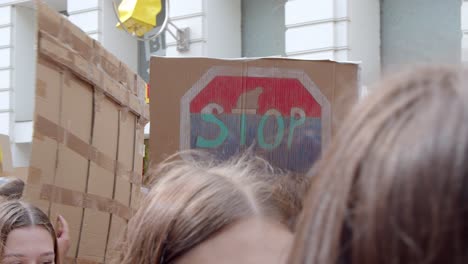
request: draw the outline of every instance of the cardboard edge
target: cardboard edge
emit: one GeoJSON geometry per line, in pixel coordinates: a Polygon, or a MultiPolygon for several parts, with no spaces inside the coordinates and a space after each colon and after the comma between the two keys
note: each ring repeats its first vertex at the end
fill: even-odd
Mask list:
{"type": "Polygon", "coordinates": [[[182,59],[180,58],[187,59],[206,59],[216,61],[229,61],[248,62],[260,60],[268,60],[291,61],[300,61],[323,62],[329,62],[343,64],[362,64],[362,61],[344,61],[328,59],[321,59],[317,60],[313,59],[295,58],[287,57],[274,56],[266,57],[246,57],[232,58],[216,57],[200,56],[188,57],[165,56],[151,55],[151,59],[155,58],[158,59],[182,59]]]}
{"type": "Polygon", "coordinates": [[[10,174],[14,172],[12,159],[11,146],[10,137],[7,135],[0,134],[0,176],[8,176],[8,174],[10,174]]]}

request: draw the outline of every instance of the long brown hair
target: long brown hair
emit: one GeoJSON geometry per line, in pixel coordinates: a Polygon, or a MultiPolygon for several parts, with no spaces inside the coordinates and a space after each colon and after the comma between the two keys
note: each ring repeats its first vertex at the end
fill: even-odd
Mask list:
{"type": "Polygon", "coordinates": [[[327,264],[338,263],[355,264],[442,263],[467,263],[468,257],[468,71],[456,68],[435,66],[418,68],[385,81],[349,115],[341,130],[321,160],[310,173],[315,179],[304,205],[304,215],[299,225],[289,264],[327,264]]]}
{"type": "Polygon", "coordinates": [[[179,155],[172,157],[150,172],[155,181],[153,185],[136,214],[129,223],[123,243],[119,247],[122,253],[121,257],[114,263],[151,263],[162,264],[171,262],[224,228],[244,218],[257,216],[268,218],[286,225],[294,218],[300,210],[300,200],[301,186],[306,184],[306,180],[300,180],[275,170],[263,159],[251,155],[247,155],[222,163],[217,163],[210,157],[199,152],[190,152],[192,159],[175,159],[179,155]]]}
{"type": "Polygon", "coordinates": [[[38,226],[43,228],[48,231],[52,238],[54,245],[55,263],[59,263],[59,251],[58,251],[56,234],[52,224],[46,214],[36,207],[28,203],[17,200],[12,200],[8,201],[0,202],[0,259],[4,253],[4,247],[9,234],[12,231],[19,228],[33,226],[38,226]]]}

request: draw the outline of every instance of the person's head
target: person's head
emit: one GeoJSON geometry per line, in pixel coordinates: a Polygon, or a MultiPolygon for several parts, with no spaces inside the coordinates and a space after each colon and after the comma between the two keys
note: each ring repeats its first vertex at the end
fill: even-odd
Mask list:
{"type": "Polygon", "coordinates": [[[22,180],[14,177],[0,177],[0,196],[5,198],[8,199],[20,199],[22,196],[25,184],[22,180]]]}
{"type": "Polygon", "coordinates": [[[292,232],[288,226],[289,222],[299,210],[298,199],[293,198],[294,192],[288,188],[295,188],[297,180],[289,185],[283,184],[285,174],[278,174],[265,160],[249,155],[221,164],[215,162],[210,158],[199,153],[190,153],[198,157],[193,160],[182,160],[166,161],[155,170],[150,172],[155,181],[137,212],[129,223],[124,241],[120,247],[123,252],[117,263],[154,263],[158,264],[171,263],[219,263],[221,257],[224,263],[279,263],[280,258],[286,259],[292,239],[292,232]]]}
{"type": "Polygon", "coordinates": [[[297,235],[290,258],[290,263],[297,264],[313,263],[318,264],[342,263],[347,264],[450,263],[466,263],[468,259],[468,71],[447,67],[423,67],[384,81],[374,92],[353,110],[319,163],[312,169],[311,174],[315,178],[304,205],[304,215],[297,229],[297,235]]]}
{"type": "Polygon", "coordinates": [[[53,227],[47,216],[39,209],[30,204],[16,200],[11,200],[0,203],[0,262],[6,264],[18,264],[35,263],[46,264],[57,263],[58,258],[57,243],[56,235],[53,227]]]}

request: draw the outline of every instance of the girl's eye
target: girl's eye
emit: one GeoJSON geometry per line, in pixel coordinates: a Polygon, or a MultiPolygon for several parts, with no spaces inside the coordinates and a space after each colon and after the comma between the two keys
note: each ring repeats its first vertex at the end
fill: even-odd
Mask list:
{"type": "Polygon", "coordinates": [[[43,264],[54,264],[54,261],[45,261],[43,262],[41,263],[43,264]]]}

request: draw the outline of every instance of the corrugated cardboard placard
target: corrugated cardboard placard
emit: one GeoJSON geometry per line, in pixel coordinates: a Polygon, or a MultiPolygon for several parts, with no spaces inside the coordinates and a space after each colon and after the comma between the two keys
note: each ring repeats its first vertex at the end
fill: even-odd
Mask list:
{"type": "Polygon", "coordinates": [[[138,76],[121,62],[64,17],[37,1],[37,48],[36,89],[32,151],[25,194],[25,199],[39,207],[54,220],[59,213],[69,221],[72,244],[66,261],[72,263],[105,263],[113,253],[112,248],[136,208],[142,179],[141,165],[143,158],[137,151],[143,143],[143,137],[138,134],[141,126],[147,123],[149,116],[149,110],[140,94],[144,94],[144,85],[137,85],[138,76]]]}
{"type": "Polygon", "coordinates": [[[151,95],[151,121],[152,125],[150,141],[152,162],[158,163],[168,156],[179,150],[194,149],[203,149],[213,153],[220,159],[226,159],[249,148],[267,159],[276,167],[300,173],[307,171],[330,140],[344,116],[357,99],[359,65],[352,63],[341,63],[330,61],[297,60],[280,58],[225,60],[202,58],[175,58],[153,57],[151,61],[150,75],[151,95]]]}
{"type": "Polygon", "coordinates": [[[10,142],[10,138],[6,135],[4,135],[0,134],[0,176],[7,176],[8,174],[13,172],[13,166],[11,152],[10,142]]]}

